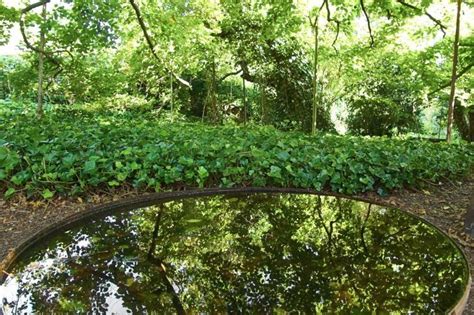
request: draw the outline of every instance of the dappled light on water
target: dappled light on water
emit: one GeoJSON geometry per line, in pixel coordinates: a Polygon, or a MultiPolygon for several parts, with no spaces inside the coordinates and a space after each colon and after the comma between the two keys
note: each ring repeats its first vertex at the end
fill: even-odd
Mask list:
{"type": "Polygon", "coordinates": [[[444,313],[454,306],[463,293],[469,275],[463,255],[449,239],[428,224],[400,211],[346,199],[313,195],[279,194],[257,194],[244,196],[216,196],[179,200],[96,219],[81,226],[59,234],[24,255],[0,288],[0,296],[10,313],[89,311],[96,313],[140,313],[154,311],[169,313],[201,312],[210,313],[261,313],[299,311],[310,313],[366,313],[370,312],[413,313],[444,313]]]}

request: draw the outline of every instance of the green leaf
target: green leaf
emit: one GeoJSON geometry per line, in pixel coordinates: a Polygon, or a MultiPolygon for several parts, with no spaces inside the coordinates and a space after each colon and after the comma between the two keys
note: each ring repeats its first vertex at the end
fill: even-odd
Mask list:
{"type": "Polygon", "coordinates": [[[96,169],[96,162],[93,160],[88,160],[90,161],[86,161],[84,167],[84,172],[87,173],[94,173],[96,169]]]}
{"type": "Polygon", "coordinates": [[[271,177],[281,179],[282,177],[281,172],[281,168],[277,166],[272,165],[270,168],[270,172],[267,174],[271,177]]]}
{"type": "Polygon", "coordinates": [[[281,160],[286,161],[288,160],[290,156],[288,152],[284,151],[280,151],[277,155],[277,157],[281,160]]]}
{"type": "Polygon", "coordinates": [[[9,188],[8,188],[4,195],[7,199],[11,197],[16,191],[16,189],[11,187],[9,188]]]}
{"type": "Polygon", "coordinates": [[[44,199],[49,199],[53,197],[54,196],[54,192],[50,191],[49,189],[45,189],[44,191],[43,189],[42,195],[44,199]]]}
{"type": "Polygon", "coordinates": [[[202,166],[200,166],[198,170],[198,175],[200,179],[206,179],[209,175],[209,174],[206,168],[202,166]]]}
{"type": "Polygon", "coordinates": [[[124,150],[120,153],[123,155],[127,156],[132,154],[132,149],[130,148],[128,148],[124,150]]]}
{"type": "Polygon", "coordinates": [[[110,180],[112,181],[108,181],[108,185],[112,187],[115,187],[120,185],[120,184],[119,182],[115,180],[110,180]]]}
{"type": "Polygon", "coordinates": [[[119,181],[125,181],[128,175],[127,173],[118,173],[117,172],[116,177],[119,181]]]}

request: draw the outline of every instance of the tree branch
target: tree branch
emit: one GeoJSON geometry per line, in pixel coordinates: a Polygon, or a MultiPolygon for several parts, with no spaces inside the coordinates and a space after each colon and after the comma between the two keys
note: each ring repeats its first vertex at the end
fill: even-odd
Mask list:
{"type": "Polygon", "coordinates": [[[238,63],[241,68],[242,72],[242,73],[241,77],[250,82],[256,82],[256,80],[254,76],[250,74],[250,73],[247,62],[243,60],[242,60],[238,62],[238,63]]]}
{"type": "MultiPolygon", "coordinates": [[[[311,18],[309,14],[308,17],[311,27],[314,28],[318,20],[318,19],[320,12],[327,3],[328,0],[324,0],[320,7],[319,8],[315,17],[314,22],[311,18]]],[[[329,10],[328,8],[327,10],[329,10]]]]}
{"type": "Polygon", "coordinates": [[[55,59],[52,55],[54,53],[48,52],[46,51],[37,47],[33,46],[26,35],[24,17],[27,13],[36,8],[46,4],[50,2],[50,0],[42,0],[40,1],[32,4],[28,6],[21,10],[21,11],[19,19],[20,31],[24,42],[27,47],[28,48],[33,51],[39,54],[43,54],[45,56],[52,62],[56,65],[58,66],[60,65],[59,61],[55,59]]]}
{"type": "Polygon", "coordinates": [[[148,46],[154,57],[161,62],[161,60],[157,54],[156,53],[154,47],[154,45],[149,34],[148,33],[147,28],[141,15],[141,14],[140,10],[138,6],[134,1],[135,0],[129,0],[129,1],[135,12],[136,17],[144,36],[148,46]]]}
{"type": "Polygon", "coordinates": [[[224,81],[227,77],[240,74],[242,71],[242,69],[232,72],[226,74],[219,79],[217,80],[221,81],[224,81]]]}
{"type": "Polygon", "coordinates": [[[63,70],[63,69],[59,64],[55,70],[56,70],[56,71],[50,79],[45,87],[45,91],[46,89],[47,91],[57,77],[63,70]]]}
{"type": "MultiPolygon", "coordinates": [[[[456,75],[455,80],[459,79],[462,76],[471,70],[474,66],[474,62],[470,63],[472,64],[469,64],[465,67],[456,75]]],[[[428,96],[430,96],[450,86],[451,85],[451,81],[447,82],[435,90],[432,91],[428,93],[428,96]]]]}
{"type": "Polygon", "coordinates": [[[328,22],[332,22],[336,23],[336,34],[334,39],[331,45],[337,54],[338,52],[337,47],[336,49],[335,45],[338,39],[340,30],[340,23],[342,23],[338,20],[334,19],[331,18],[331,14],[329,4],[329,0],[325,0],[323,3],[323,6],[324,4],[326,8],[327,18],[328,22]]]}
{"type": "Polygon", "coordinates": [[[447,27],[444,25],[442,23],[439,19],[437,19],[428,12],[427,11],[417,7],[402,0],[397,0],[397,2],[404,6],[405,6],[416,11],[420,13],[423,13],[433,21],[440,29],[443,33],[443,37],[446,36],[446,31],[447,27]]]}
{"type": "Polygon", "coordinates": [[[135,2],[134,0],[129,0],[129,2],[133,8],[138,22],[141,28],[149,49],[156,60],[164,65],[165,69],[169,72],[181,83],[189,88],[191,88],[191,84],[187,81],[181,78],[177,75],[170,69],[166,66],[162,59],[158,56],[155,50],[154,45],[148,31],[141,14],[140,10],[138,6],[135,2]]]}
{"type": "Polygon", "coordinates": [[[21,10],[21,14],[25,14],[34,9],[50,2],[50,0],[41,0],[28,6],[21,10]]]}
{"type": "Polygon", "coordinates": [[[374,37],[373,37],[371,25],[369,16],[365,7],[363,0],[360,0],[360,5],[363,12],[365,16],[367,23],[368,28],[371,41],[370,47],[374,48],[374,37]]]}
{"type": "Polygon", "coordinates": [[[338,39],[340,30],[340,21],[335,20],[334,22],[336,23],[336,34],[334,39],[331,45],[332,45],[333,49],[338,53],[338,51],[335,45],[338,39]]]}
{"type": "Polygon", "coordinates": [[[329,5],[329,0],[327,0],[323,2],[323,4],[325,3],[327,15],[327,19],[329,22],[332,21],[331,16],[329,5]]]}

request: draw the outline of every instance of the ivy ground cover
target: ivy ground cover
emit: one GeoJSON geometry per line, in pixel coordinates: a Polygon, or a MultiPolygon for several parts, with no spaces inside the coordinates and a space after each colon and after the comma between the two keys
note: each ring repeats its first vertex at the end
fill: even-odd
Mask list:
{"type": "Polygon", "coordinates": [[[472,172],[474,165],[474,145],[435,143],[418,140],[407,140],[383,138],[370,138],[319,134],[315,136],[294,132],[281,132],[271,127],[212,126],[195,123],[172,123],[160,121],[154,114],[134,111],[115,111],[74,107],[66,109],[58,109],[51,111],[39,122],[31,112],[22,110],[0,110],[0,191],[5,199],[19,192],[35,197],[51,198],[55,195],[79,195],[99,189],[112,189],[125,185],[144,190],[157,191],[183,185],[195,187],[269,186],[313,188],[318,190],[327,189],[336,192],[351,194],[367,191],[376,191],[382,195],[394,189],[419,185],[424,182],[464,176],[472,172]]]}

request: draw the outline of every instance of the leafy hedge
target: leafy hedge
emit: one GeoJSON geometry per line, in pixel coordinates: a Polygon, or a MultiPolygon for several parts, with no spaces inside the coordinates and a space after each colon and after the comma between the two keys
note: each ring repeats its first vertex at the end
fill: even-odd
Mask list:
{"type": "Polygon", "coordinates": [[[39,124],[31,112],[0,111],[0,189],[6,198],[23,189],[28,195],[49,198],[56,193],[73,195],[100,188],[121,186],[125,183],[141,189],[158,190],[178,185],[201,186],[284,186],[324,189],[351,194],[364,191],[375,190],[382,194],[390,190],[406,186],[415,186],[426,180],[435,181],[447,177],[460,176],[472,171],[474,164],[474,145],[451,145],[410,140],[323,135],[311,136],[299,133],[283,133],[269,127],[238,127],[232,126],[212,127],[200,124],[168,123],[158,121],[152,114],[122,113],[102,111],[87,111],[73,108],[51,111],[39,124]]]}

